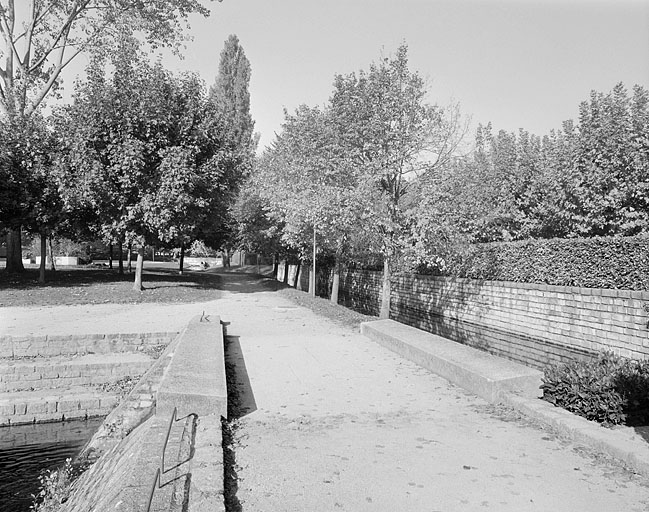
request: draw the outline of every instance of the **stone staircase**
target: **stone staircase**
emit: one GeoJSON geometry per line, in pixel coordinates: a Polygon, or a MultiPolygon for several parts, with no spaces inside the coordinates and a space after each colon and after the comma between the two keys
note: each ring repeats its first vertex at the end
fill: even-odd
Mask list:
{"type": "Polygon", "coordinates": [[[114,342],[106,342],[104,347],[98,347],[98,340],[93,340],[92,352],[80,350],[75,353],[68,353],[51,346],[47,349],[56,355],[17,356],[0,358],[0,426],[81,419],[107,415],[117,404],[128,385],[123,384],[130,378],[138,378],[150,369],[156,358],[157,350],[146,350],[141,346],[132,348],[123,344],[119,347],[119,351],[113,351],[116,346],[114,342]]]}

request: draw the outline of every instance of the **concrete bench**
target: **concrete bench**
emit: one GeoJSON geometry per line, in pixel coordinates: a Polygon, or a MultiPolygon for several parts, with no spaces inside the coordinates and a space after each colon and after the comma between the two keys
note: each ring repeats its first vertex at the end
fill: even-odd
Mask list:
{"type": "Polygon", "coordinates": [[[379,320],[361,324],[361,333],[415,363],[459,386],[493,403],[499,402],[503,393],[512,393],[531,398],[537,398],[543,396],[540,389],[542,372],[447,339],[391,320],[379,320]]]}

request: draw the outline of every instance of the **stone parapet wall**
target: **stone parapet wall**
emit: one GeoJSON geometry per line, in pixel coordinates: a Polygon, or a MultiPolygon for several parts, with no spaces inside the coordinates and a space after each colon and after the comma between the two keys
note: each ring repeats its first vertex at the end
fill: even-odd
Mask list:
{"type": "MultiPolygon", "coordinates": [[[[405,276],[394,279],[392,287],[391,318],[406,324],[539,368],[551,363],[577,359],[591,358],[600,351],[607,350],[626,357],[637,359],[649,359],[649,315],[644,308],[649,302],[649,292],[583,288],[425,276],[405,276]]],[[[342,304],[367,314],[378,315],[380,306],[382,273],[377,271],[349,271],[341,276],[339,297],[342,304]]]]}
{"type": "Polygon", "coordinates": [[[143,351],[147,347],[151,347],[159,345],[166,345],[177,336],[178,332],[162,332],[158,333],[123,333],[101,334],[55,335],[23,336],[0,336],[0,358],[51,357],[55,356],[68,355],[103,354],[121,352],[132,352],[143,351]]]}
{"type": "Polygon", "coordinates": [[[609,350],[626,357],[644,359],[649,357],[648,315],[643,306],[649,299],[649,292],[581,288],[507,282],[482,281],[454,278],[414,276],[397,278],[394,284],[392,312],[395,318],[420,318],[433,314],[450,323],[459,322],[482,326],[495,331],[519,335],[524,339],[539,340],[550,351],[565,346],[574,352],[585,354],[609,350]]]}

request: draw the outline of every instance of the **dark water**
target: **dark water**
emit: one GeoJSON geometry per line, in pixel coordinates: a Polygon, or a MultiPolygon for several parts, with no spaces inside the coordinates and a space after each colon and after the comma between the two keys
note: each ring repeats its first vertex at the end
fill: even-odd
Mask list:
{"type": "Polygon", "coordinates": [[[66,459],[75,457],[101,424],[102,418],[83,421],[74,421],[63,423],[55,423],[8,427],[0,428],[0,511],[5,512],[27,512],[33,502],[31,495],[39,491],[39,476],[42,471],[55,469],[65,463],[66,459]]]}

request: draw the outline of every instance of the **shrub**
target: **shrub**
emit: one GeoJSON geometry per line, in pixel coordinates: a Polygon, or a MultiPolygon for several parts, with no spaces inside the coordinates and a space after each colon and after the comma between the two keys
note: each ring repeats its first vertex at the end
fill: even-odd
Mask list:
{"type": "Polygon", "coordinates": [[[35,503],[29,508],[36,512],[56,512],[60,510],[61,506],[69,498],[73,471],[72,460],[68,458],[63,466],[55,470],[48,470],[39,476],[40,484],[40,492],[35,496],[33,496],[35,503]]]}
{"type": "Polygon", "coordinates": [[[587,419],[609,425],[621,424],[634,425],[646,425],[649,421],[649,362],[640,362],[620,357],[608,352],[599,355],[596,360],[587,362],[577,361],[555,365],[546,368],[542,386],[545,400],[587,419]]]}
{"type": "Polygon", "coordinates": [[[513,242],[503,242],[471,245],[466,252],[449,260],[445,274],[460,277],[499,281],[507,281],[593,288],[639,290],[649,290],[649,237],[645,235],[628,237],[603,237],[567,239],[535,239],[513,242]]]}

